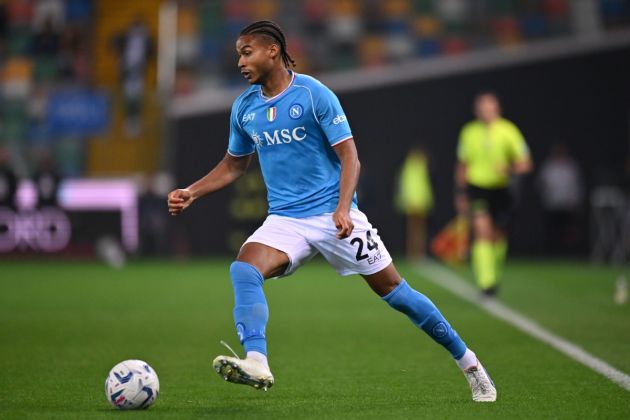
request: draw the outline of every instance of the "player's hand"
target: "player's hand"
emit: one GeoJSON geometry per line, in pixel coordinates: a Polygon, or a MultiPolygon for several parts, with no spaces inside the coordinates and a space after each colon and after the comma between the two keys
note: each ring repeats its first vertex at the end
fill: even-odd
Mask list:
{"type": "Polygon", "coordinates": [[[339,232],[335,236],[339,239],[343,239],[348,237],[353,232],[354,226],[348,210],[341,209],[337,209],[332,216],[333,221],[339,232]]]}
{"type": "Polygon", "coordinates": [[[168,194],[168,210],[171,215],[174,216],[181,214],[194,200],[192,193],[186,189],[176,189],[168,194]]]}

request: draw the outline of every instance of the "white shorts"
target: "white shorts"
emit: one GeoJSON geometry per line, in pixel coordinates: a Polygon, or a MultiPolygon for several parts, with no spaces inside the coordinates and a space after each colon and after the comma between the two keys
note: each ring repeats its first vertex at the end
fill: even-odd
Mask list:
{"type": "Polygon", "coordinates": [[[340,275],[362,274],[367,275],[376,273],[387,267],[392,260],[377,231],[369,222],[365,214],[356,209],[351,209],[350,215],[354,224],[354,230],[348,238],[338,239],[336,235],[338,231],[333,222],[331,213],[303,218],[297,218],[275,215],[269,215],[264,222],[244,243],[254,242],[263,244],[279,250],[287,254],[290,262],[283,276],[289,275],[295,271],[302,265],[320,252],[340,275]]]}

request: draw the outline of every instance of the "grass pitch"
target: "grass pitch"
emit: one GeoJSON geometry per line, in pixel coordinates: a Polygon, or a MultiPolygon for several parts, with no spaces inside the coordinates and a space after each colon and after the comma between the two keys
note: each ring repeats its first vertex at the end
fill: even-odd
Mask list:
{"type": "MultiPolygon", "coordinates": [[[[271,317],[268,329],[270,361],[277,384],[267,393],[224,382],[211,369],[211,359],[226,350],[218,343],[222,338],[239,349],[232,323],[232,296],[227,260],[184,262],[136,262],[119,271],[93,263],[41,262],[1,262],[0,285],[0,418],[153,418],[288,418],[410,418],[502,419],[511,418],[615,418],[630,418],[630,393],[583,366],[419,277],[403,264],[398,267],[412,285],[430,296],[473,350],[477,352],[498,385],[499,399],[494,405],[472,403],[467,383],[448,354],[373,294],[359,277],[340,278],[324,263],[314,261],[289,278],[270,280],[266,285],[271,317]],[[162,392],[154,407],[142,412],[119,412],[108,405],[102,386],[108,370],[119,361],[130,358],[144,359],[158,371],[162,392]]],[[[501,300],[625,372],[630,372],[630,305],[614,306],[612,296],[617,270],[572,263],[539,263],[517,262],[507,267],[501,300]]]]}

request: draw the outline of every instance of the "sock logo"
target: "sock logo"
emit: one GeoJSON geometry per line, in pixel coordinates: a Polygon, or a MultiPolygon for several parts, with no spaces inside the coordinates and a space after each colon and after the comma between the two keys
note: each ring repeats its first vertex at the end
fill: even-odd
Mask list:
{"type": "Polygon", "coordinates": [[[432,329],[432,336],[436,338],[441,338],[447,335],[448,333],[448,329],[447,325],[443,322],[438,322],[432,329]]]}
{"type": "Polygon", "coordinates": [[[236,328],[237,334],[241,343],[243,343],[245,336],[245,325],[242,323],[240,322],[236,324],[236,328]]]}

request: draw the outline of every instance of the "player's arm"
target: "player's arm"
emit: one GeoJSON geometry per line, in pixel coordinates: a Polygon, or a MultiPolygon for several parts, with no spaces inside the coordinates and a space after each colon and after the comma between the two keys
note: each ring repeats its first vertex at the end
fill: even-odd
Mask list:
{"type": "Polygon", "coordinates": [[[252,159],[253,154],[239,157],[226,153],[225,157],[205,176],[184,189],[177,189],[168,194],[168,209],[170,214],[174,216],[181,214],[194,200],[206,194],[222,189],[236,180],[245,173],[252,159]]]}
{"type": "Polygon", "coordinates": [[[454,189],[454,204],[457,214],[461,216],[467,214],[469,207],[468,199],[467,194],[467,164],[461,161],[456,162],[454,178],[455,182],[454,189]]]}
{"type": "Polygon", "coordinates": [[[459,161],[456,163],[455,170],[454,178],[455,184],[455,191],[465,191],[467,183],[467,166],[465,162],[459,161]]]}
{"type": "Polygon", "coordinates": [[[347,237],[352,233],[354,226],[350,214],[352,200],[357,186],[360,170],[360,163],[358,157],[358,153],[353,138],[350,138],[337,144],[333,147],[341,163],[340,188],[340,194],[338,206],[333,215],[333,220],[338,230],[337,236],[340,240],[347,237]]]}
{"type": "Polygon", "coordinates": [[[512,172],[516,175],[523,175],[528,173],[532,171],[533,169],[533,164],[532,160],[529,156],[527,157],[519,160],[513,163],[511,168],[512,172]]]}
{"type": "Polygon", "coordinates": [[[516,175],[525,175],[533,170],[533,162],[531,158],[531,154],[527,145],[524,137],[520,130],[514,124],[510,125],[511,141],[510,143],[511,147],[512,163],[510,167],[511,172],[516,175]]]}

